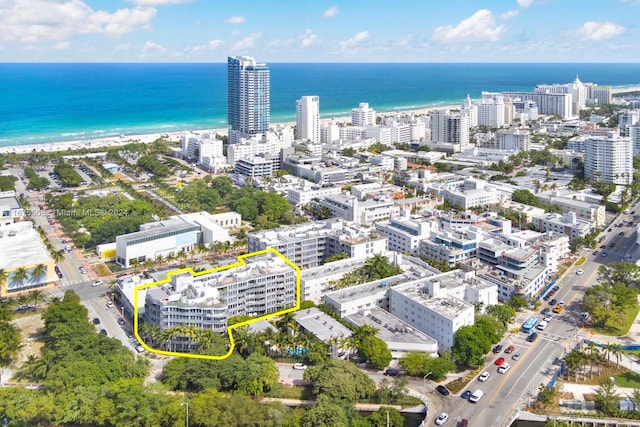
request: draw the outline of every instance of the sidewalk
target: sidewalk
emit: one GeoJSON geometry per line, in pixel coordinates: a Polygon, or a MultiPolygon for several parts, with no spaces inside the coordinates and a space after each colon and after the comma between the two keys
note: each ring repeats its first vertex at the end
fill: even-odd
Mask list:
{"type": "MultiPolygon", "coordinates": [[[[597,385],[590,385],[567,383],[562,382],[562,391],[574,394],[574,399],[580,400],[584,400],[584,394],[596,394],[598,387],[597,385]]],[[[618,396],[622,399],[626,398],[633,395],[634,388],[628,388],[616,386],[614,385],[613,389],[614,389],[618,396]]]]}

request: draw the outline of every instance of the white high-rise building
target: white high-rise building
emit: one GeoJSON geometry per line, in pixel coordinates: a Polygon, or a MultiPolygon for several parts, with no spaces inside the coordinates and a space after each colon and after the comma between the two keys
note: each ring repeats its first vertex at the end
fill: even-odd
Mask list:
{"type": "Polygon", "coordinates": [[[446,109],[440,109],[433,112],[430,123],[431,129],[431,141],[437,143],[443,143],[457,145],[462,149],[466,148],[469,144],[469,115],[460,111],[456,112],[446,109]]]}
{"type": "Polygon", "coordinates": [[[632,142],[633,148],[633,155],[640,155],[640,123],[636,123],[635,125],[629,127],[629,136],[632,142]]]}
{"type": "Polygon", "coordinates": [[[359,107],[352,109],[352,126],[357,126],[364,127],[376,124],[376,112],[371,108],[370,108],[368,103],[359,103],[359,107]]]}
{"type": "Polygon", "coordinates": [[[631,138],[621,137],[617,132],[610,132],[605,136],[589,135],[584,142],[585,151],[584,162],[584,170],[585,178],[589,178],[595,181],[611,182],[616,184],[627,185],[632,183],[634,170],[633,165],[633,146],[631,138]]]}
{"type": "Polygon", "coordinates": [[[302,98],[296,101],[296,138],[299,140],[308,140],[314,143],[320,143],[320,124],[319,101],[319,96],[303,96],[302,98]]]}
{"type": "Polygon", "coordinates": [[[464,113],[469,117],[469,128],[478,127],[478,106],[475,104],[473,104],[469,95],[467,97],[462,105],[461,110],[464,113]]]}
{"type": "Polygon", "coordinates": [[[478,106],[478,125],[485,126],[491,128],[499,128],[505,125],[505,108],[504,97],[502,94],[486,92],[482,92],[482,99],[478,106]]]}

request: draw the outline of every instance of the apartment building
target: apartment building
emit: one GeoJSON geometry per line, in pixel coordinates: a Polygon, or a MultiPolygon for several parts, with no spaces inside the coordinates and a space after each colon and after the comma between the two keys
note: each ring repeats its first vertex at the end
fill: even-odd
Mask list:
{"type": "Polygon", "coordinates": [[[532,223],[535,228],[541,232],[546,232],[551,231],[565,235],[569,237],[569,240],[573,240],[580,237],[586,237],[595,227],[595,223],[584,219],[578,218],[574,212],[569,212],[563,215],[559,214],[550,213],[543,215],[534,217],[532,223]]]}
{"type": "Polygon", "coordinates": [[[293,226],[286,226],[271,230],[248,233],[248,251],[252,252],[270,248],[277,250],[303,269],[315,267],[324,264],[325,258],[345,252],[349,257],[362,260],[372,256],[377,253],[386,253],[386,239],[375,235],[368,230],[363,230],[353,224],[337,219],[332,219],[293,226]]]}
{"type": "Polygon", "coordinates": [[[269,252],[244,258],[244,265],[238,266],[228,269],[195,276],[188,272],[170,275],[170,282],[148,289],[145,298],[144,323],[156,326],[162,330],[181,325],[186,325],[218,332],[226,332],[228,317],[243,315],[258,316],[276,312],[296,305],[296,269],[274,253],[269,252]]]}
{"type": "Polygon", "coordinates": [[[371,225],[376,222],[398,217],[400,214],[400,208],[396,206],[393,199],[387,198],[375,199],[361,201],[354,195],[337,194],[335,195],[329,195],[319,202],[320,206],[328,208],[334,217],[343,219],[347,221],[352,221],[358,225],[371,225]]]}
{"type": "Polygon", "coordinates": [[[617,132],[608,132],[606,136],[590,135],[585,138],[584,145],[585,149],[584,164],[584,169],[585,177],[597,181],[609,182],[621,185],[628,185],[632,183],[634,170],[633,165],[633,146],[631,138],[621,137],[617,132]]]}
{"type": "Polygon", "coordinates": [[[320,121],[319,96],[304,96],[296,101],[296,139],[301,140],[307,140],[316,143],[320,143],[320,121]]]}
{"type": "Polygon", "coordinates": [[[405,216],[381,222],[375,224],[376,229],[387,238],[387,250],[418,256],[420,252],[420,242],[428,237],[432,231],[437,230],[438,224],[429,220],[423,220],[413,219],[405,215],[405,216]]]}

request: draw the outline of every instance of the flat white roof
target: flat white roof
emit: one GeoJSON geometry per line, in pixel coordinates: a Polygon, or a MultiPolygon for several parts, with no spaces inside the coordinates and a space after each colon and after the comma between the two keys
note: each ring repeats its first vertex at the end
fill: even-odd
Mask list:
{"type": "Polygon", "coordinates": [[[0,269],[10,270],[27,265],[32,265],[51,262],[52,259],[37,232],[32,226],[31,221],[24,221],[0,227],[0,269]]]}

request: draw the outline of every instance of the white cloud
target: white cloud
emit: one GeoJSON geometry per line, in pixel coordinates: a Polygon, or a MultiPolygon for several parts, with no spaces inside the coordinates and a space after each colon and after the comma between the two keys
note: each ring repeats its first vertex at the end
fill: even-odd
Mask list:
{"type": "Polygon", "coordinates": [[[533,0],[517,0],[517,3],[519,7],[524,8],[528,8],[533,2],[533,0]]]}
{"type": "Polygon", "coordinates": [[[510,10],[506,12],[501,14],[500,17],[501,19],[506,20],[516,16],[520,13],[520,10],[518,9],[513,9],[515,10],[510,10]]]}
{"type": "Polygon", "coordinates": [[[446,43],[465,42],[498,41],[506,29],[505,25],[496,26],[492,13],[486,9],[480,9],[469,18],[462,21],[457,26],[441,26],[436,28],[433,33],[432,40],[439,41],[446,43]]]}
{"type": "Polygon", "coordinates": [[[353,37],[347,40],[341,41],[339,42],[341,50],[352,48],[356,46],[362,42],[367,40],[369,37],[369,32],[367,31],[363,31],[358,33],[353,37]]]}
{"type": "Polygon", "coordinates": [[[144,45],[142,50],[142,54],[143,56],[147,56],[152,54],[163,53],[166,51],[166,48],[160,44],[157,43],[152,41],[146,41],[144,45]]]}
{"type": "Polygon", "coordinates": [[[339,8],[336,6],[334,6],[324,11],[323,16],[323,17],[328,18],[335,16],[339,13],[339,8]]]}
{"type": "Polygon", "coordinates": [[[66,40],[80,34],[102,34],[110,36],[119,36],[140,29],[150,29],[152,21],[158,11],[152,7],[140,7],[119,9],[112,13],[100,10],[95,11],[81,0],[21,0],[19,1],[0,1],[0,39],[30,43],[46,40],[66,40]]]}
{"type": "Polygon", "coordinates": [[[190,47],[183,49],[187,52],[197,53],[209,51],[212,51],[224,45],[226,43],[220,39],[214,39],[206,43],[190,47]]]}
{"type": "Polygon", "coordinates": [[[53,49],[56,50],[65,50],[69,49],[70,45],[70,42],[68,41],[60,41],[53,45],[53,49]]]}
{"type": "Polygon", "coordinates": [[[230,24],[241,24],[245,22],[245,20],[244,16],[233,16],[225,20],[225,23],[230,24]]]}
{"type": "Polygon", "coordinates": [[[189,3],[193,1],[194,0],[128,0],[131,2],[138,5],[149,6],[156,6],[172,4],[176,4],[189,3]]]}
{"type": "Polygon", "coordinates": [[[313,33],[314,32],[310,29],[306,29],[304,33],[300,36],[298,37],[300,41],[300,46],[301,48],[305,48],[310,47],[318,43],[317,35],[313,33]]]}
{"type": "Polygon", "coordinates": [[[253,33],[241,40],[236,41],[232,46],[232,51],[239,51],[254,47],[257,39],[261,37],[262,33],[253,33]]]}
{"type": "Polygon", "coordinates": [[[575,34],[580,38],[593,41],[597,41],[606,40],[622,34],[626,31],[626,28],[609,22],[603,22],[587,21],[580,28],[575,31],[575,34]]]}
{"type": "Polygon", "coordinates": [[[126,51],[131,50],[132,46],[130,43],[123,43],[115,46],[114,49],[117,51],[126,51]]]}

